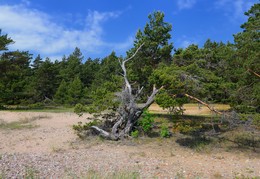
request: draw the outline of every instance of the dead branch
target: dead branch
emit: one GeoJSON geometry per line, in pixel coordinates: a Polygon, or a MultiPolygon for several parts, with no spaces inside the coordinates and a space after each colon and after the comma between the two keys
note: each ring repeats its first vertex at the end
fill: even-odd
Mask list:
{"type": "Polygon", "coordinates": [[[160,90],[164,88],[164,86],[163,86],[158,89],[154,86],[156,85],[153,86],[153,91],[151,95],[148,97],[147,101],[142,108],[143,109],[141,110],[146,109],[154,102],[154,99],[156,95],[160,90]]]}
{"type": "Polygon", "coordinates": [[[123,75],[125,83],[125,90],[128,90],[128,93],[131,94],[132,94],[132,89],[131,85],[128,80],[127,77],[127,73],[125,65],[126,61],[127,62],[133,58],[135,57],[135,56],[142,47],[144,44],[145,43],[143,43],[130,58],[124,60],[123,59],[121,63],[119,60],[122,69],[123,71],[123,75]]]}
{"type": "Polygon", "coordinates": [[[208,104],[197,98],[188,94],[184,94],[185,96],[196,101],[205,106],[210,110],[218,114],[222,115],[223,113],[219,111],[218,111],[212,107],[208,104]]]}
{"type": "Polygon", "coordinates": [[[129,58],[123,61],[124,62],[126,62],[130,60],[135,57],[135,56],[142,47],[144,44],[145,43],[141,44],[133,55],[129,58]]]}
{"type": "Polygon", "coordinates": [[[91,126],[92,129],[94,129],[100,133],[100,135],[106,138],[109,138],[110,137],[110,133],[108,133],[108,132],[104,130],[99,128],[100,127],[95,126],[91,126]]]}

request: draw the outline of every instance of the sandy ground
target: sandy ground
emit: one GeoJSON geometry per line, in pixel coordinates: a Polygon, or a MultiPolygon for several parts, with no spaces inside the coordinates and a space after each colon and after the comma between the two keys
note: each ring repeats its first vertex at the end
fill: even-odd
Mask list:
{"type": "Polygon", "coordinates": [[[28,170],[41,178],[75,178],[88,175],[88,171],[95,171],[105,176],[106,174],[120,171],[127,172],[138,172],[142,178],[172,178],[176,177],[191,178],[220,178],[253,177],[260,176],[260,156],[256,152],[252,155],[241,152],[219,152],[198,153],[188,148],[180,147],[173,138],[164,141],[146,142],[139,143],[137,142],[119,142],[103,141],[98,139],[83,141],[79,140],[72,129],[72,125],[84,120],[89,115],[85,114],[81,118],[72,113],[23,112],[16,112],[0,111],[0,121],[4,122],[23,121],[27,121],[32,124],[33,128],[15,129],[6,129],[0,128],[0,178],[24,178],[28,170]]]}
{"type": "Polygon", "coordinates": [[[39,153],[46,152],[50,152],[56,148],[67,148],[67,144],[68,144],[77,138],[72,129],[72,125],[78,122],[83,120],[83,118],[79,118],[76,114],[70,113],[62,113],[28,112],[0,112],[0,118],[2,121],[9,122],[31,120],[32,129],[8,130],[0,130],[0,151],[3,153],[7,152],[12,153],[20,152],[18,153],[31,152],[35,152],[39,153]]]}

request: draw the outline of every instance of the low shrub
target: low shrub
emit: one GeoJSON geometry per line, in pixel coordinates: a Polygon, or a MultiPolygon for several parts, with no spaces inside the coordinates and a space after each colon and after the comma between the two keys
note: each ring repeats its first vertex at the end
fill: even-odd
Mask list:
{"type": "Polygon", "coordinates": [[[152,113],[149,113],[146,109],[143,113],[142,117],[138,122],[138,127],[139,125],[145,134],[146,134],[150,133],[153,127],[154,119],[151,114],[152,113]]]}
{"type": "Polygon", "coordinates": [[[139,136],[139,132],[140,131],[136,130],[131,132],[131,136],[134,138],[138,138],[139,136]]]}
{"type": "Polygon", "coordinates": [[[160,136],[164,138],[170,137],[171,134],[170,133],[168,126],[165,124],[163,124],[161,125],[160,136]]]}

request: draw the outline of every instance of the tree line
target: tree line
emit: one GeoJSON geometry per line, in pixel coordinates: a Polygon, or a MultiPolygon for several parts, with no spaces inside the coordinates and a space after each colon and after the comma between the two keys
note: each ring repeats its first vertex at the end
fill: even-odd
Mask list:
{"type": "MultiPolygon", "coordinates": [[[[158,87],[163,86],[163,90],[156,96],[156,102],[164,108],[176,110],[189,100],[185,94],[189,94],[209,103],[228,103],[236,110],[240,112],[260,112],[260,106],[260,21],[260,4],[255,4],[245,14],[249,19],[241,25],[242,31],[234,35],[234,43],[216,42],[208,39],[201,48],[194,43],[185,48],[175,49],[171,39],[172,25],[164,21],[164,13],[159,11],[151,13],[148,17],[148,21],[144,28],[137,31],[132,49],[127,50],[127,58],[134,56],[126,65],[128,78],[135,92],[143,88],[142,93],[148,95],[154,84],[158,87]],[[134,54],[138,50],[138,54],[134,54]]],[[[79,103],[88,106],[88,111],[100,111],[117,106],[119,102],[114,98],[122,88],[124,80],[121,67],[119,61],[123,59],[114,52],[102,59],[85,59],[77,46],[69,56],[65,56],[60,60],[42,59],[40,54],[34,59],[28,51],[9,51],[7,47],[15,42],[10,37],[0,32],[0,105],[27,105],[40,104],[47,100],[59,105],[73,106],[79,103]]],[[[140,102],[145,101],[141,97],[140,102]]]]}

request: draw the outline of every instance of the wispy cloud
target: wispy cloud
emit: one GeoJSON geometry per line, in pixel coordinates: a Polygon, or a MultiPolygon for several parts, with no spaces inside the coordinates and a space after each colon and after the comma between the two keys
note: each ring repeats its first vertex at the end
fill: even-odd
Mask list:
{"type": "Polygon", "coordinates": [[[193,7],[196,3],[196,0],[178,0],[177,3],[179,10],[185,9],[189,9],[193,7]]]}
{"type": "Polygon", "coordinates": [[[186,48],[190,45],[194,44],[198,44],[198,42],[199,40],[192,37],[193,38],[190,38],[185,35],[182,36],[177,39],[176,38],[175,46],[178,48],[186,48]]]}
{"type": "Polygon", "coordinates": [[[215,3],[215,7],[224,11],[225,15],[229,18],[229,20],[235,23],[237,22],[241,23],[241,21],[244,21],[246,17],[244,16],[244,12],[245,12],[250,9],[250,8],[254,3],[254,1],[252,0],[219,0],[215,3]]]}
{"type": "Polygon", "coordinates": [[[22,0],[22,2],[21,0],[22,4],[24,4],[28,6],[32,3],[28,0],[22,0]]]}
{"type": "Polygon", "coordinates": [[[187,48],[189,45],[194,44],[192,41],[188,40],[183,40],[180,45],[182,48],[187,48]]]}
{"type": "Polygon", "coordinates": [[[111,51],[116,48],[127,48],[133,43],[128,39],[124,42],[117,43],[107,42],[102,39],[104,31],[104,28],[102,23],[109,20],[120,16],[120,12],[107,12],[89,11],[83,20],[85,21],[85,25],[80,29],[72,28],[73,26],[69,28],[54,21],[52,16],[38,10],[29,8],[29,1],[25,0],[23,4],[15,5],[0,5],[0,22],[3,32],[8,33],[9,35],[16,43],[10,47],[11,49],[28,50],[38,53],[44,56],[61,56],[69,52],[72,52],[76,46],[84,50],[85,53],[99,54],[104,49],[111,49],[111,51]]]}

